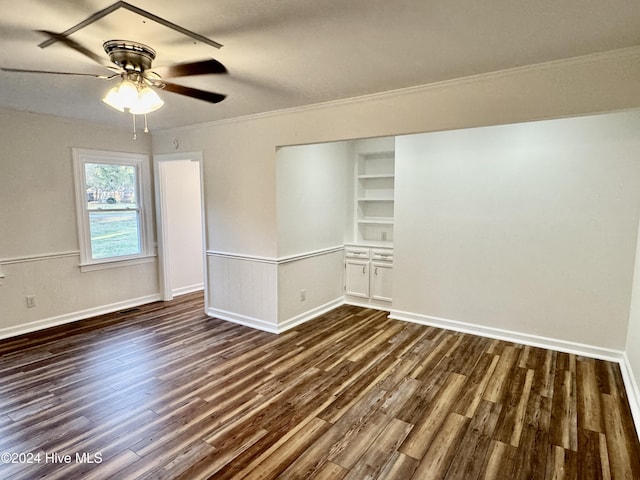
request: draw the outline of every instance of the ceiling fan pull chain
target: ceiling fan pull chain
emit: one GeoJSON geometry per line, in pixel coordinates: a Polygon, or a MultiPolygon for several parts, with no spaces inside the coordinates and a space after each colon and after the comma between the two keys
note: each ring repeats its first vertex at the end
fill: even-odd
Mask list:
{"type": "Polygon", "coordinates": [[[147,114],[144,114],[144,133],[149,133],[147,121],[147,114]]]}
{"type": "Polygon", "coordinates": [[[135,114],[132,114],[133,124],[133,139],[136,140],[137,138],[136,127],[136,123],[135,114]]]}

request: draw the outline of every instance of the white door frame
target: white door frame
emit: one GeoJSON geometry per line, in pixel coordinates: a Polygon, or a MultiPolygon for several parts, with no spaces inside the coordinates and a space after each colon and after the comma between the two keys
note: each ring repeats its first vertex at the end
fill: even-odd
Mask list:
{"type": "Polygon", "coordinates": [[[158,249],[158,257],[159,279],[161,299],[165,301],[173,299],[173,291],[171,281],[171,272],[167,253],[168,241],[167,231],[166,204],[166,175],[162,166],[164,162],[183,160],[189,160],[193,162],[198,162],[200,175],[201,208],[202,240],[203,249],[202,253],[203,265],[203,275],[205,302],[205,309],[208,304],[208,295],[206,255],[206,235],[204,209],[203,152],[182,152],[184,153],[157,154],[153,156],[154,168],[154,181],[156,212],[156,222],[158,249]]]}

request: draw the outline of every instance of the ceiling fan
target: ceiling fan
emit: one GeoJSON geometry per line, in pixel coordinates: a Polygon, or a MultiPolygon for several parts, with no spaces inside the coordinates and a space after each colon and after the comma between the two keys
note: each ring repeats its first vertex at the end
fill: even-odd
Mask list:
{"type": "Polygon", "coordinates": [[[119,77],[121,82],[109,91],[103,100],[108,105],[123,112],[127,109],[134,115],[139,114],[145,115],[160,108],[164,103],[153,89],[159,89],[211,103],[217,103],[225,99],[226,95],[185,86],[166,81],[163,77],[171,78],[207,74],[226,74],[227,70],[223,64],[214,59],[179,64],[151,69],[157,53],[149,46],[135,42],[123,40],[109,40],[102,45],[110,60],[101,57],[82,45],[64,35],[48,31],[39,31],[51,38],[62,43],[111,71],[111,74],[101,75],[95,74],[0,67],[2,71],[11,72],[45,74],[87,76],[108,80],[119,77]]]}

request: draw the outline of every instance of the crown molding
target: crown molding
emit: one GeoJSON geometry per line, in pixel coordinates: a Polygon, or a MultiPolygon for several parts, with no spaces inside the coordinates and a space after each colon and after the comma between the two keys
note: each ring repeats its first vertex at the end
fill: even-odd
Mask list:
{"type": "Polygon", "coordinates": [[[157,129],[156,132],[175,132],[189,130],[196,128],[207,128],[247,122],[285,115],[302,113],[333,108],[346,105],[355,105],[375,101],[386,100],[413,94],[438,90],[464,85],[506,78],[528,73],[552,70],[562,67],[596,64],[606,61],[628,61],[632,59],[640,59],[640,46],[633,46],[619,49],[527,65],[451,79],[425,84],[347,98],[245,115],[186,126],[162,129],[157,129]]]}

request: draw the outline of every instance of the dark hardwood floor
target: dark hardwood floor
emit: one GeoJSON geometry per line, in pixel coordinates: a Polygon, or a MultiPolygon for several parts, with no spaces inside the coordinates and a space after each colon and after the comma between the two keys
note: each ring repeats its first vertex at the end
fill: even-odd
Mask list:
{"type": "Polygon", "coordinates": [[[278,336],[231,324],[204,316],[201,294],[190,294],[168,303],[153,304],[0,342],[0,453],[0,479],[135,479],[139,478],[220,479],[466,479],[640,479],[640,448],[617,364],[387,319],[385,312],[345,306],[278,336]]]}

